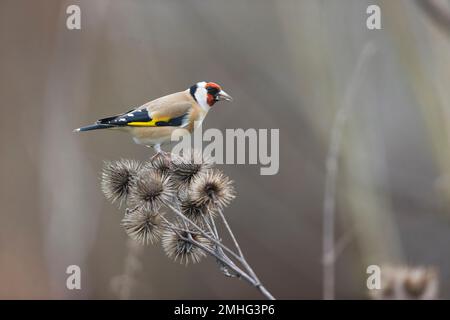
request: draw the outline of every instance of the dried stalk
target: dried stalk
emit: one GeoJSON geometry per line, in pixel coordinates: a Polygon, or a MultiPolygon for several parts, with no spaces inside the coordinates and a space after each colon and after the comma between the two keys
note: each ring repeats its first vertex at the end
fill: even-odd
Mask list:
{"type": "MultiPolygon", "coordinates": [[[[235,272],[238,277],[242,278],[257,289],[267,298],[271,300],[276,300],[273,296],[262,284],[249,264],[246,260],[240,247],[221,209],[219,213],[232,240],[238,251],[238,253],[235,252],[221,242],[217,235],[218,235],[216,226],[213,224],[214,228],[214,232],[212,232],[212,236],[207,233],[193,221],[184,215],[172,205],[167,205],[177,216],[194,228],[199,231],[199,233],[211,241],[220,248],[226,251],[240,263],[248,272],[245,272],[234,264],[230,258],[221,250],[219,254],[200,244],[192,239],[181,237],[186,241],[190,242],[192,244],[197,246],[212,256],[235,272]]],[[[189,233],[193,233],[187,229],[183,230],[174,230],[178,228],[173,225],[169,227],[176,232],[181,231],[189,233]]],[[[207,221],[207,225],[211,228],[211,225],[207,221]]],[[[166,223],[172,224],[166,219],[166,223]]]]}
{"type": "Polygon", "coordinates": [[[441,4],[434,0],[416,0],[416,2],[422,9],[427,15],[430,19],[434,23],[450,36],[450,11],[441,4]]]}
{"type": "Polygon", "coordinates": [[[361,81],[362,69],[374,52],[374,48],[372,43],[366,44],[361,53],[344,97],[343,103],[335,118],[331,132],[331,138],[326,163],[326,176],[323,209],[323,254],[322,258],[323,268],[323,299],[332,301],[335,297],[335,263],[337,258],[336,254],[335,239],[335,214],[336,192],[338,169],[338,162],[343,130],[352,108],[352,99],[355,95],[358,85],[361,81]]]}

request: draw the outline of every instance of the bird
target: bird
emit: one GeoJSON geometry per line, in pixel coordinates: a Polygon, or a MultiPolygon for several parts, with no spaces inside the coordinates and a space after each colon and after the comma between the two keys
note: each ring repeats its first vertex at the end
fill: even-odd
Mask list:
{"type": "Polygon", "coordinates": [[[220,87],[221,86],[214,82],[201,81],[196,83],[186,90],[167,95],[148,102],[139,107],[130,110],[124,113],[100,119],[93,124],[75,129],[74,132],[82,132],[103,129],[111,129],[124,131],[131,134],[135,143],[151,147],[158,153],[162,152],[161,146],[171,141],[172,132],[181,128],[185,129],[183,134],[190,134],[201,125],[210,109],[219,101],[231,101],[234,99],[220,87]]]}

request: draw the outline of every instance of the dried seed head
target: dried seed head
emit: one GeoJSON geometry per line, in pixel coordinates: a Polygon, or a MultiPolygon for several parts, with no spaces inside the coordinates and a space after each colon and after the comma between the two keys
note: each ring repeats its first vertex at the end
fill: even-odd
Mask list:
{"type": "Polygon", "coordinates": [[[423,300],[436,299],[438,296],[438,278],[437,271],[431,267],[387,266],[383,266],[381,269],[381,290],[370,290],[370,294],[373,299],[385,299],[404,300],[419,299],[423,300]]]}
{"type": "Polygon", "coordinates": [[[413,299],[427,299],[436,298],[437,292],[437,272],[432,268],[417,268],[411,270],[405,280],[404,284],[404,288],[407,294],[413,299]],[[433,291],[432,295],[429,294],[433,291]],[[436,294],[434,293],[436,290],[436,294]]]}
{"type": "Polygon", "coordinates": [[[172,155],[171,168],[172,177],[177,184],[181,187],[188,185],[195,177],[204,172],[208,170],[212,167],[212,163],[208,158],[203,157],[202,152],[198,151],[194,151],[192,152],[188,152],[181,157],[172,155]]]}
{"type": "Polygon", "coordinates": [[[158,153],[147,163],[146,168],[150,167],[154,169],[162,175],[166,175],[170,174],[171,162],[170,155],[167,155],[163,153],[158,153]]]}
{"type": "Polygon", "coordinates": [[[205,203],[193,201],[188,195],[180,198],[180,207],[181,211],[184,215],[195,223],[199,225],[203,225],[205,221],[204,219],[208,217],[212,217],[216,215],[216,211],[205,203]]]}
{"type": "Polygon", "coordinates": [[[160,174],[156,170],[149,168],[141,170],[135,178],[130,190],[129,203],[129,207],[139,207],[141,210],[155,212],[164,204],[168,203],[172,200],[174,193],[168,177],[160,174]]]}
{"type": "Polygon", "coordinates": [[[162,234],[163,228],[162,223],[161,214],[139,210],[133,212],[125,215],[121,223],[129,237],[141,244],[152,244],[158,241],[162,234]]]}
{"type": "Polygon", "coordinates": [[[101,188],[106,198],[112,202],[119,201],[120,204],[127,199],[132,184],[141,167],[140,163],[134,160],[122,159],[118,161],[105,162],[101,176],[101,188]]]}
{"type": "Polygon", "coordinates": [[[235,197],[235,192],[231,180],[221,172],[217,170],[210,170],[198,176],[193,180],[190,189],[191,198],[195,203],[205,205],[213,209],[226,207],[235,197]]]}
{"type": "MultiPolygon", "coordinates": [[[[182,264],[188,264],[189,262],[196,263],[200,261],[200,259],[206,255],[205,251],[196,245],[186,240],[190,237],[192,240],[209,249],[212,250],[212,246],[210,241],[202,235],[195,233],[189,233],[185,231],[176,231],[168,229],[164,232],[162,239],[162,246],[164,250],[168,257],[182,264]]],[[[183,228],[183,224],[177,224],[176,226],[179,228],[183,228]]]]}

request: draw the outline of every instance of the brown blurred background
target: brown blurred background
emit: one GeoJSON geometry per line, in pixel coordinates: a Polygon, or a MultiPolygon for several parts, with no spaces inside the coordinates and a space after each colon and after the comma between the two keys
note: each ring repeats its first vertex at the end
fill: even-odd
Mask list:
{"type": "MultiPolygon", "coordinates": [[[[72,133],[73,129],[102,117],[122,112],[159,96],[185,89],[199,80],[219,82],[235,99],[232,104],[220,104],[208,115],[203,128],[280,128],[280,172],[273,176],[260,176],[258,166],[225,165],[221,168],[235,181],[238,196],[226,213],[248,259],[263,282],[278,299],[322,298],[322,214],[326,173],[325,166],[335,116],[344,105],[352,105],[342,132],[336,195],[337,239],[350,238],[336,263],[336,298],[367,298],[366,269],[369,264],[434,265],[440,272],[440,298],[450,298],[450,89],[450,37],[432,22],[414,1],[312,0],[240,0],[64,1],[0,0],[0,81],[1,125],[0,298],[118,298],[112,281],[124,271],[128,254],[127,236],[120,225],[122,212],[105,200],[99,188],[99,174],[103,161],[124,157],[144,160],[152,154],[149,149],[134,144],[129,136],[110,132],[72,133]],[[66,290],[66,266],[78,264],[82,271],[82,290],[66,290]],[[382,11],[382,31],[366,29],[367,5],[378,4],[382,11]],[[66,7],[74,3],[81,7],[81,30],[66,29],[66,7]],[[352,84],[352,76],[367,44],[375,50],[361,68],[359,80],[352,84]]],[[[150,246],[141,251],[130,298],[146,299],[207,298],[261,298],[259,293],[245,283],[222,276],[211,258],[193,266],[184,267],[166,258],[160,246],[150,246]]],[[[449,9],[447,0],[439,3],[449,9]]]]}

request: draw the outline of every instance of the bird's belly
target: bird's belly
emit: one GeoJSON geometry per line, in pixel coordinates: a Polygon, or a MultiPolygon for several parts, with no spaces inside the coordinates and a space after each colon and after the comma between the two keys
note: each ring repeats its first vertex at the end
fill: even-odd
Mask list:
{"type": "Polygon", "coordinates": [[[136,127],[131,129],[131,134],[133,135],[133,139],[136,143],[141,144],[148,145],[163,144],[171,142],[171,136],[174,131],[180,128],[174,127],[136,127]]]}

